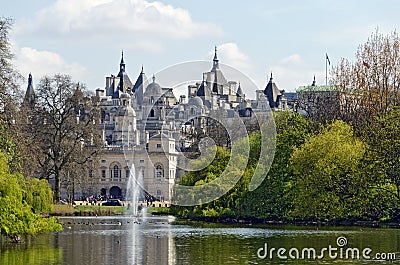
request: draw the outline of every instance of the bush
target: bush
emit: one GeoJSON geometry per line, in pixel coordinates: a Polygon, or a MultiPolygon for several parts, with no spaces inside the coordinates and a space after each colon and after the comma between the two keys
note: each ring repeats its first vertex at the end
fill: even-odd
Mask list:
{"type": "Polygon", "coordinates": [[[25,234],[32,235],[39,233],[61,230],[61,226],[55,218],[43,218],[32,211],[35,208],[39,210],[49,208],[44,202],[48,200],[45,198],[38,198],[38,196],[48,195],[49,192],[41,181],[31,181],[36,185],[30,186],[31,183],[25,184],[22,176],[18,174],[11,174],[8,166],[6,157],[0,152],[0,233],[15,239],[17,235],[25,234]],[[31,187],[30,192],[25,193],[25,198],[30,198],[30,202],[34,203],[34,207],[28,203],[29,199],[25,201],[23,187],[31,187]]]}

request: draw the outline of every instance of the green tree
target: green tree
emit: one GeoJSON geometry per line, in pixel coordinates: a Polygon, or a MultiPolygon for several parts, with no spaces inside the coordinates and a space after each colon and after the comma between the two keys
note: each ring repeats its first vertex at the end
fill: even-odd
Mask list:
{"type": "MultiPolygon", "coordinates": [[[[8,235],[11,239],[16,240],[20,234],[35,234],[45,232],[61,230],[61,226],[54,217],[46,219],[32,212],[32,206],[28,204],[26,200],[24,200],[24,194],[25,180],[23,176],[18,174],[12,174],[9,169],[6,157],[0,152],[0,234],[8,235]]],[[[49,188],[47,188],[47,193],[51,192],[49,188]]],[[[37,190],[35,187],[33,193],[37,190]]]]}
{"type": "Polygon", "coordinates": [[[31,178],[26,178],[26,183],[24,189],[25,191],[24,196],[24,200],[31,206],[35,213],[48,213],[54,210],[53,197],[53,193],[49,184],[47,180],[43,179],[31,178]]]}
{"type": "Polygon", "coordinates": [[[378,117],[372,122],[370,124],[363,134],[365,138],[370,145],[375,158],[375,162],[384,172],[388,180],[395,185],[397,198],[400,199],[400,109],[395,108],[382,117],[378,117]]]}
{"type": "MultiPolygon", "coordinates": [[[[230,216],[234,215],[250,218],[259,218],[282,219],[290,207],[292,199],[290,194],[292,170],[289,165],[289,159],[295,147],[301,145],[310,134],[313,128],[311,123],[296,113],[283,112],[275,113],[276,135],[276,151],[274,160],[266,178],[257,189],[253,191],[249,191],[249,185],[257,167],[261,163],[262,165],[266,157],[260,157],[262,134],[258,132],[251,133],[248,138],[243,139],[243,141],[248,141],[250,149],[247,166],[240,179],[230,190],[221,197],[214,201],[205,205],[200,205],[193,207],[173,207],[173,210],[180,215],[186,216],[195,215],[209,217],[230,216]]],[[[230,152],[226,149],[218,147],[215,159],[210,165],[199,171],[186,174],[182,178],[181,184],[188,185],[201,185],[210,182],[219,176],[226,168],[227,163],[230,158],[230,152]]],[[[239,151],[243,142],[240,141],[236,143],[239,151]]],[[[195,161],[200,165],[207,162],[205,158],[205,161],[195,161]]],[[[239,158],[245,161],[245,157],[241,157],[239,158]]]]}
{"type": "Polygon", "coordinates": [[[294,217],[319,220],[330,219],[328,220],[363,216],[366,210],[365,202],[367,201],[368,187],[372,184],[370,179],[363,174],[362,163],[366,149],[366,145],[359,139],[354,136],[352,128],[348,125],[341,121],[335,121],[331,125],[327,126],[323,132],[310,138],[300,148],[296,148],[291,158],[291,161],[294,172],[294,208],[292,213],[294,217]]]}
{"type": "MultiPolygon", "coordinates": [[[[240,215],[257,218],[278,219],[285,218],[292,202],[291,181],[293,174],[289,161],[295,147],[299,147],[311,134],[313,130],[313,124],[309,121],[301,117],[298,113],[282,112],[275,113],[276,137],[276,146],[274,159],[270,169],[266,178],[256,190],[246,193],[244,197],[240,200],[240,205],[237,212],[240,215]]],[[[258,164],[257,151],[250,156],[251,165],[248,169],[250,174],[252,168],[258,164]]],[[[259,153],[259,148],[254,148],[250,150],[258,150],[259,153]]]]}

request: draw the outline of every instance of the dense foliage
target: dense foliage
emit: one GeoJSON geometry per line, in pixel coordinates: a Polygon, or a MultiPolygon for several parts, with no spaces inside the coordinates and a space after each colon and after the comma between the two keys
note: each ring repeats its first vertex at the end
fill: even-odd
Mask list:
{"type": "MultiPolygon", "coordinates": [[[[296,220],[325,221],[360,220],[384,220],[397,218],[397,210],[398,202],[396,190],[397,179],[386,173],[389,167],[382,163],[388,155],[379,155],[378,151],[370,147],[363,138],[355,136],[352,127],[342,121],[335,121],[324,126],[313,123],[303,118],[298,114],[286,112],[278,112],[275,117],[277,133],[275,158],[266,178],[256,190],[248,192],[248,185],[255,167],[259,164],[260,136],[258,132],[250,135],[250,143],[251,151],[248,165],[241,179],[230,191],[220,198],[208,204],[187,207],[173,206],[171,212],[181,217],[244,218],[255,220],[281,220],[285,221],[296,220]]],[[[229,159],[229,151],[219,147],[216,157],[210,165],[198,172],[192,172],[182,177],[182,182],[186,185],[200,185],[208,182],[218,177],[229,159]]],[[[391,150],[396,146],[392,144],[392,148],[384,149],[391,150]]]]}
{"type": "MultiPolygon", "coordinates": [[[[240,179],[230,191],[220,198],[208,204],[191,207],[183,207],[175,206],[171,209],[173,213],[183,216],[206,216],[210,217],[227,216],[239,216],[251,218],[267,218],[280,219],[287,215],[290,208],[290,203],[292,195],[290,194],[291,184],[292,170],[287,162],[288,162],[293,151],[296,146],[300,146],[310,134],[313,129],[311,123],[304,119],[298,114],[292,114],[288,112],[276,113],[275,119],[277,132],[276,135],[276,148],[274,160],[266,178],[255,191],[249,192],[248,187],[255,169],[259,163],[263,164],[263,158],[259,157],[261,146],[261,136],[259,132],[254,132],[249,135],[250,152],[247,166],[245,171],[240,179]]],[[[218,146],[216,157],[209,166],[198,172],[192,172],[183,176],[181,183],[188,185],[202,184],[216,178],[223,170],[230,156],[229,151],[218,146]]]]}
{"type": "Polygon", "coordinates": [[[35,214],[34,211],[39,213],[43,210],[47,210],[51,208],[51,200],[48,200],[51,190],[47,183],[42,183],[38,180],[33,180],[26,183],[24,177],[16,173],[11,173],[7,163],[6,157],[0,152],[0,233],[16,239],[18,235],[25,234],[35,234],[45,232],[61,230],[61,226],[55,218],[42,218],[39,214],[35,214]]]}

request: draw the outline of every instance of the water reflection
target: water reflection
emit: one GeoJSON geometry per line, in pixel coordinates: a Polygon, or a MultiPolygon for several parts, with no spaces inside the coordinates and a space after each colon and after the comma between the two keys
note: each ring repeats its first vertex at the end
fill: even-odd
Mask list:
{"type": "Polygon", "coordinates": [[[16,244],[10,244],[0,238],[0,264],[15,265],[53,265],[62,263],[62,251],[60,247],[56,247],[57,243],[53,235],[43,235],[36,238],[29,239],[24,241],[24,243],[16,244]]]}
{"type": "MultiPolygon", "coordinates": [[[[294,247],[299,249],[312,247],[320,249],[329,245],[337,246],[336,241],[339,236],[346,237],[349,247],[363,248],[368,247],[375,252],[400,252],[400,230],[394,229],[378,229],[342,228],[334,227],[319,229],[312,227],[244,227],[220,225],[192,226],[170,224],[171,218],[150,216],[142,220],[138,220],[140,224],[134,224],[135,219],[128,216],[122,217],[84,217],[62,218],[65,228],[62,232],[36,237],[33,242],[23,245],[1,245],[0,264],[60,264],[64,265],[85,264],[91,265],[114,264],[149,264],[176,265],[185,264],[196,265],[204,264],[208,265],[225,264],[317,264],[376,264],[378,261],[356,260],[334,260],[326,258],[320,261],[310,260],[298,260],[260,259],[257,255],[257,250],[267,243],[269,247],[290,249],[294,247]]],[[[394,264],[389,261],[381,260],[378,264],[394,264]]],[[[398,259],[393,263],[400,262],[400,255],[396,255],[398,259]]]]}
{"type": "Polygon", "coordinates": [[[85,217],[73,218],[63,218],[62,220],[68,228],[56,235],[63,243],[63,251],[65,259],[63,264],[86,264],[90,265],[107,264],[162,264],[175,265],[175,246],[169,217],[148,217],[144,220],[140,218],[125,216],[122,217],[107,217],[89,218],[85,217]]]}

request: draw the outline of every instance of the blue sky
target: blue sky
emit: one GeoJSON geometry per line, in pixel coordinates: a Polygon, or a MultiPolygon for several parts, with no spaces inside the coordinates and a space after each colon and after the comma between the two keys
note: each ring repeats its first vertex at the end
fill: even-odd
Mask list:
{"type": "MultiPolygon", "coordinates": [[[[105,76],[118,73],[118,65],[123,48],[127,72],[135,80],[143,64],[146,73],[149,77],[167,67],[183,62],[197,60],[212,60],[214,45],[218,47],[219,62],[232,66],[251,78],[259,89],[263,89],[268,81],[271,70],[278,88],[293,92],[298,86],[310,84],[315,74],[318,84],[325,84],[325,53],[327,53],[333,66],[343,57],[353,60],[359,45],[365,43],[370,35],[378,28],[381,33],[388,34],[400,24],[400,5],[395,0],[375,1],[324,0],[316,1],[207,1],[190,1],[168,0],[154,2],[142,0],[61,0],[57,1],[43,0],[27,1],[15,0],[11,6],[9,1],[3,4],[0,15],[14,18],[14,26],[10,36],[15,56],[15,64],[25,77],[31,71],[36,82],[45,74],[62,73],[69,74],[76,80],[86,84],[91,89],[105,86],[105,76]]],[[[255,87],[245,86],[243,91],[252,97],[255,87]]],[[[236,76],[226,76],[234,81],[236,76]]],[[[161,82],[161,86],[172,86],[161,82]]]]}

